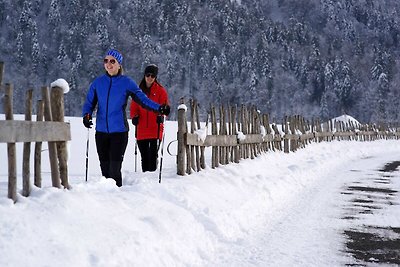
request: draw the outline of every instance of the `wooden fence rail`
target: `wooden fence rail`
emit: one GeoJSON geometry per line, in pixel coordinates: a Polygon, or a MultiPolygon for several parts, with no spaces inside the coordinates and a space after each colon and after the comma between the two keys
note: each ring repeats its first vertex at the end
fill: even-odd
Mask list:
{"type": "Polygon", "coordinates": [[[255,107],[249,107],[241,106],[240,110],[235,107],[219,107],[219,119],[217,119],[215,107],[211,106],[205,127],[201,128],[198,116],[198,103],[194,100],[190,101],[191,115],[190,131],[188,128],[187,115],[187,108],[182,98],[178,111],[178,130],[177,175],[190,174],[194,171],[199,171],[205,168],[205,147],[212,147],[211,167],[213,168],[233,162],[238,163],[240,159],[253,158],[265,151],[276,150],[288,153],[305,147],[312,142],[327,142],[335,140],[347,140],[370,141],[381,139],[400,139],[400,129],[393,127],[387,127],[372,125],[356,125],[352,122],[346,123],[340,121],[321,123],[319,119],[308,121],[298,115],[285,117],[279,128],[276,123],[271,123],[268,114],[260,114],[255,107]]]}
{"type": "Polygon", "coordinates": [[[0,61],[0,87],[4,92],[3,103],[5,115],[5,120],[0,121],[0,143],[7,143],[8,163],[8,197],[17,202],[16,146],[14,145],[18,142],[24,142],[23,150],[22,183],[22,196],[29,196],[31,189],[29,162],[30,162],[31,146],[31,142],[36,142],[34,153],[34,185],[41,188],[41,152],[42,142],[48,142],[49,154],[52,182],[52,186],[60,188],[62,184],[64,188],[69,188],[68,175],[66,141],[71,140],[70,124],[64,122],[64,102],[63,89],[56,86],[51,88],[51,95],[47,86],[42,88],[42,100],[39,100],[37,106],[37,121],[32,121],[32,99],[33,89],[28,90],[26,94],[26,104],[25,121],[18,121],[14,120],[13,109],[13,85],[8,83],[2,86],[2,80],[4,68],[4,64],[0,61]]]}

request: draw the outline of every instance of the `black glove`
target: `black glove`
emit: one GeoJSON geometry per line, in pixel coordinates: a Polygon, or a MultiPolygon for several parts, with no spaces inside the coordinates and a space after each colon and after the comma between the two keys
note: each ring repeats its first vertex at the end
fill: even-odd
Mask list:
{"type": "Polygon", "coordinates": [[[132,125],[137,126],[139,121],[139,117],[137,116],[136,116],[132,118],[132,125]]]}
{"type": "Polygon", "coordinates": [[[85,116],[83,118],[83,123],[86,128],[92,128],[91,126],[93,125],[92,118],[93,117],[89,114],[85,114],[85,116]]]}
{"type": "Polygon", "coordinates": [[[164,116],[158,115],[157,116],[157,121],[156,119],[157,123],[157,124],[161,124],[164,123],[164,116]]]}
{"type": "Polygon", "coordinates": [[[168,116],[170,113],[170,106],[166,104],[164,104],[160,106],[158,111],[159,111],[160,114],[168,116]]]}

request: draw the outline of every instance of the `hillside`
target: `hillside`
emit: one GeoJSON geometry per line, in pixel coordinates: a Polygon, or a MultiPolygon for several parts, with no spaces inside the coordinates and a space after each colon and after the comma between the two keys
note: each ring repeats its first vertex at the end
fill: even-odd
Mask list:
{"type": "MultiPolygon", "coordinates": [[[[114,47],[123,51],[125,72],[136,80],[140,79],[145,65],[151,62],[160,65],[159,79],[169,91],[172,105],[176,105],[181,96],[198,98],[204,114],[210,103],[251,104],[279,119],[284,115],[300,114],[308,118],[317,116],[326,119],[346,113],[358,118],[361,122],[398,121],[400,105],[399,101],[400,74],[398,70],[400,22],[400,2],[396,0],[379,1],[317,0],[276,0],[266,1],[190,0],[186,1],[164,0],[136,1],[74,0],[66,2],[59,0],[0,0],[0,59],[6,63],[5,81],[16,84],[16,98],[23,98],[25,90],[30,87],[37,89],[58,78],[64,78],[69,82],[72,91],[66,100],[66,111],[68,115],[79,115],[85,94],[91,80],[103,71],[101,60],[107,48],[114,47]]],[[[16,113],[23,113],[22,107],[16,106],[16,113]]]]}
{"type": "MultiPolygon", "coordinates": [[[[48,151],[45,142],[42,148],[42,188],[32,187],[31,196],[21,196],[22,180],[22,143],[17,144],[18,201],[14,204],[7,196],[7,168],[0,167],[0,267],[32,266],[85,267],[183,266],[255,267],[268,266],[336,266],[393,263],[400,263],[399,231],[400,227],[400,175],[397,162],[389,173],[381,171],[387,163],[398,161],[399,140],[380,140],[371,142],[341,141],[313,143],[295,153],[271,152],[263,153],[254,159],[241,160],[239,164],[233,163],[213,169],[210,167],[211,147],[206,148],[207,169],[185,176],[176,176],[176,158],[164,151],[162,183],[158,184],[158,172],[135,172],[134,141],[132,130],[123,165],[123,186],[119,189],[113,180],[101,177],[94,139],[94,131],[90,130],[89,169],[88,182],[85,182],[85,158],[87,129],[83,127],[81,118],[66,117],[71,124],[72,139],[69,143],[69,171],[70,191],[51,187],[48,151]],[[358,248],[348,242],[361,242],[361,238],[381,249],[375,250],[369,246],[358,248]],[[360,237],[350,236],[349,232],[360,237]]],[[[177,122],[166,121],[166,144],[176,138],[177,122]]],[[[7,162],[6,144],[0,142],[0,162],[7,162]]],[[[173,144],[171,153],[176,152],[173,144]]]]}

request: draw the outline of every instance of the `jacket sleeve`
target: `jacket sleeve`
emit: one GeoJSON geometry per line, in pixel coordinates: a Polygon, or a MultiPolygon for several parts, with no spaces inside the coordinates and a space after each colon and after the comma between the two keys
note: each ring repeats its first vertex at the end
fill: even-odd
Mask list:
{"type": "Polygon", "coordinates": [[[129,85],[128,89],[134,101],[136,102],[144,108],[152,111],[158,112],[160,105],[157,103],[151,100],[147,97],[133,80],[129,79],[129,85]]]}
{"type": "Polygon", "coordinates": [[[86,115],[84,114],[88,114],[92,115],[94,109],[97,104],[98,101],[95,87],[94,83],[92,83],[87,94],[87,96],[85,102],[83,106],[82,112],[82,116],[86,115]]]}

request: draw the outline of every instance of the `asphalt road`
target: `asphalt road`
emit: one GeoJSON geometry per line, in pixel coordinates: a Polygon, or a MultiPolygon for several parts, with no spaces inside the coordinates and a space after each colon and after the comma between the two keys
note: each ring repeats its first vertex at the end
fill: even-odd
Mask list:
{"type": "Polygon", "coordinates": [[[344,212],[343,220],[350,220],[352,227],[343,231],[346,238],[346,252],[351,254],[354,259],[354,263],[347,264],[347,266],[368,266],[372,264],[377,265],[391,265],[396,266],[400,265],[400,227],[394,227],[389,224],[382,226],[378,226],[371,224],[365,222],[370,219],[379,220],[377,217],[390,210],[390,206],[399,205],[399,188],[396,188],[394,179],[400,179],[399,169],[400,161],[389,162],[378,171],[370,173],[360,172],[361,179],[355,182],[346,185],[342,193],[347,196],[346,201],[343,206],[344,212]]]}

